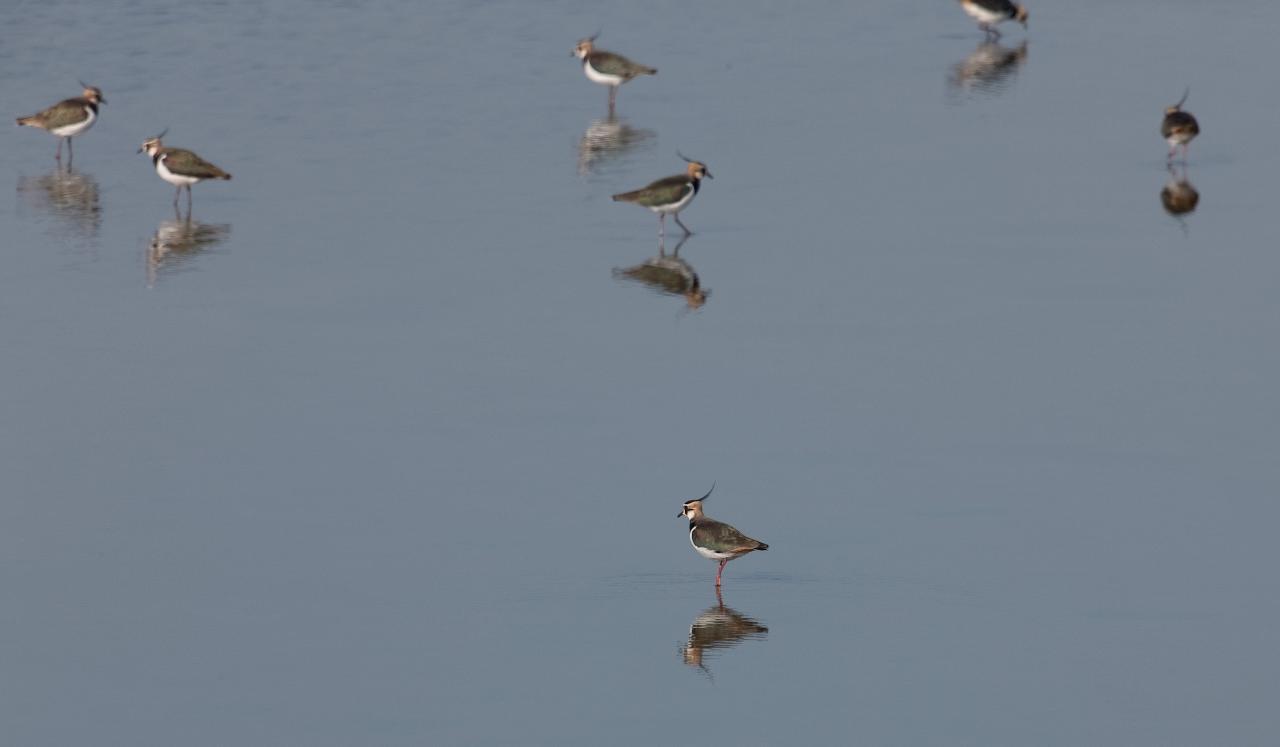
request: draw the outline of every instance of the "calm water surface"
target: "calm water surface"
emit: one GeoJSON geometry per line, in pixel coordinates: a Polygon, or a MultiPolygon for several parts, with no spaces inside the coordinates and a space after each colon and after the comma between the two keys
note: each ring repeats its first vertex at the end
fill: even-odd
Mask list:
{"type": "Polygon", "coordinates": [[[580,3],[244,2],[198,4],[27,2],[8,10],[0,37],[0,98],[9,117],[28,114],[93,83],[109,100],[67,172],[54,168],[54,138],[27,128],[2,129],[0,342],[6,352],[0,399],[0,742],[18,745],[804,744],[1073,745],[1269,744],[1280,726],[1280,607],[1276,587],[1280,425],[1280,258],[1274,237],[1276,4],[1244,0],[1226,14],[1198,2],[1034,3],[1029,33],[1014,25],[991,46],[952,3],[580,3]],[[682,169],[676,149],[706,162],[715,175],[683,217],[696,235],[659,250],[656,217],[608,196],[682,169]],[[675,512],[716,480],[707,511],[772,545],[727,567],[722,600],[675,512]],[[236,177],[196,186],[189,220],[136,147],[168,126],[167,144],[192,148],[236,177]],[[573,42],[603,27],[599,42],[661,71],[622,88],[614,116],[568,54],[573,42]],[[1187,87],[1204,131],[1184,168],[1166,171],[1159,116],[1187,87]]]}

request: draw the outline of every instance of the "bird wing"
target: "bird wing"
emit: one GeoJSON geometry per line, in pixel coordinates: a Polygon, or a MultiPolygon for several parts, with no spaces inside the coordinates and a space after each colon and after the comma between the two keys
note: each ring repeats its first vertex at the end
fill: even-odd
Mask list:
{"type": "Polygon", "coordinates": [[[748,552],[753,550],[768,548],[764,544],[743,534],[730,525],[715,520],[707,520],[697,524],[692,531],[692,537],[697,545],[716,552],[748,552]]]}
{"type": "Polygon", "coordinates": [[[625,193],[614,195],[613,200],[618,201],[634,202],[647,207],[667,205],[677,202],[684,197],[694,187],[688,176],[681,174],[660,179],[640,189],[625,193]]]}
{"type": "Polygon", "coordinates": [[[1011,0],[966,0],[969,2],[988,11],[998,13],[1006,16],[1011,17],[1017,12],[1011,0]]]}
{"type": "Polygon", "coordinates": [[[1179,132],[1190,132],[1196,135],[1199,130],[1197,122],[1193,116],[1186,112],[1177,111],[1166,115],[1162,123],[1161,132],[1164,137],[1168,137],[1173,134],[1179,132]]]}
{"type": "Polygon", "coordinates": [[[182,149],[166,148],[164,162],[166,167],[173,173],[203,179],[229,178],[230,175],[218,167],[206,161],[193,152],[182,149]]]}
{"type": "Polygon", "coordinates": [[[593,69],[602,74],[622,76],[628,78],[643,74],[656,74],[656,69],[638,64],[620,55],[610,52],[597,50],[590,53],[587,59],[593,69]]]}
{"type": "Polygon", "coordinates": [[[53,129],[75,124],[84,121],[87,117],[85,110],[89,103],[85,98],[72,98],[60,102],[51,106],[35,115],[31,119],[37,120],[44,129],[53,129]]]}

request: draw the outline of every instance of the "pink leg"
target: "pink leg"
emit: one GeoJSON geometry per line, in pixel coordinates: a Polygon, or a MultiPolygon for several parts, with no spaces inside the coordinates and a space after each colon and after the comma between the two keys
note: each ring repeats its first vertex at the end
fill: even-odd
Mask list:
{"type": "Polygon", "coordinates": [[[715,585],[718,589],[721,585],[721,576],[724,568],[728,561],[728,558],[726,558],[721,560],[719,564],[716,578],[715,585]]]}

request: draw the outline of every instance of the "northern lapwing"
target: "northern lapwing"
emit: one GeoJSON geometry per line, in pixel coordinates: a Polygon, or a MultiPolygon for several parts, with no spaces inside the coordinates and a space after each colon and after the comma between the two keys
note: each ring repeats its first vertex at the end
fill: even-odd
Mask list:
{"type": "Polygon", "coordinates": [[[658,69],[636,63],[618,54],[594,48],[594,41],[600,35],[596,34],[579,41],[571,54],[582,60],[584,74],[591,81],[609,87],[609,111],[614,111],[618,87],[640,75],[655,75],[658,69]]]}
{"type": "Polygon", "coordinates": [[[699,190],[702,177],[714,178],[704,164],[689,158],[677,152],[677,155],[688,163],[685,173],[662,178],[634,191],[611,195],[614,201],[631,202],[645,207],[660,215],[660,241],[665,239],[665,216],[670,213],[687,235],[693,234],[691,230],[680,221],[678,215],[693,199],[699,190]]]}
{"type": "Polygon", "coordinates": [[[55,159],[60,161],[62,142],[66,140],[69,156],[68,164],[73,158],[71,138],[84,132],[94,125],[98,117],[99,104],[107,103],[100,89],[80,82],[83,89],[81,96],[64,100],[36,114],[16,119],[19,126],[29,126],[45,130],[59,138],[55,159]]]}
{"type": "Polygon", "coordinates": [[[1179,102],[1166,108],[1160,131],[1169,145],[1168,161],[1172,162],[1179,146],[1183,148],[1183,162],[1186,162],[1189,143],[1199,134],[1200,129],[1196,118],[1188,112],[1183,111],[1181,107],[1189,95],[1189,86],[1179,102]]]}
{"type": "Polygon", "coordinates": [[[191,208],[191,185],[207,179],[216,179],[231,180],[231,175],[220,168],[206,161],[192,151],[164,146],[162,140],[168,129],[161,133],[144,141],[137,153],[145,152],[151,157],[157,173],[163,180],[177,187],[174,200],[175,208],[182,190],[185,186],[188,194],[188,213],[191,208]]]}
{"type": "Polygon", "coordinates": [[[1001,35],[995,25],[1007,20],[1013,20],[1022,24],[1025,29],[1028,24],[1029,14],[1025,7],[1010,0],[960,0],[961,7],[967,14],[978,22],[979,27],[990,37],[997,38],[1001,35]]]}
{"type": "Polygon", "coordinates": [[[696,551],[703,557],[719,561],[715,583],[716,587],[720,587],[723,569],[728,562],[756,550],[768,550],[768,545],[743,534],[734,527],[706,516],[703,512],[702,505],[714,489],[714,483],[712,489],[701,498],[684,502],[682,510],[677,516],[689,518],[690,541],[696,551]]]}

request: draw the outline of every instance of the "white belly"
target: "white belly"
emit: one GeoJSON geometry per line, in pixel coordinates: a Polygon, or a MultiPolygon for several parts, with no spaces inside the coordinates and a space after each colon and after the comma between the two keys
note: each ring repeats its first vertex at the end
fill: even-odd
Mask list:
{"type": "Polygon", "coordinates": [[[589,62],[584,62],[583,66],[584,72],[587,78],[592,81],[599,84],[611,86],[619,86],[623,81],[622,76],[601,73],[597,71],[591,66],[589,62]]]}
{"type": "Polygon", "coordinates": [[[165,164],[165,160],[167,156],[162,156],[156,163],[156,170],[159,176],[168,183],[180,186],[188,186],[198,182],[200,179],[193,177],[176,174],[170,171],[165,164]]]}
{"type": "Polygon", "coordinates": [[[961,4],[965,12],[979,22],[986,24],[994,24],[1007,19],[1007,16],[987,9],[972,3],[965,2],[961,4]]]}
{"type": "Polygon", "coordinates": [[[690,530],[690,541],[696,552],[706,559],[719,560],[736,557],[733,553],[723,553],[710,550],[697,546],[693,541],[693,527],[690,530]]]}
{"type": "Polygon", "coordinates": [[[670,205],[649,207],[653,212],[661,214],[670,214],[679,212],[690,203],[696,194],[696,190],[691,188],[683,198],[679,201],[670,205]]]}
{"type": "Polygon", "coordinates": [[[54,135],[60,137],[71,137],[79,134],[90,128],[96,120],[96,115],[91,108],[85,107],[88,118],[81,122],[52,129],[49,131],[54,135]]]}

